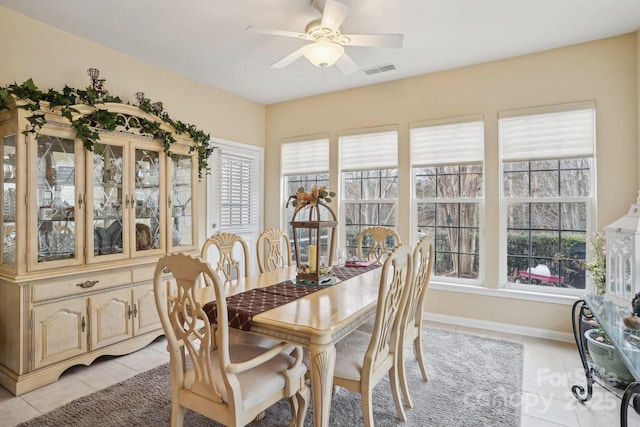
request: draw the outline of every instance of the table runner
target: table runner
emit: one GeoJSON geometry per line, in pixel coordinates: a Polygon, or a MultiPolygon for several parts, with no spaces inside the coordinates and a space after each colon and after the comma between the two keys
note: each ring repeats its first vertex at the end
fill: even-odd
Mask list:
{"type": "MultiPolygon", "coordinates": [[[[292,280],[289,280],[266,287],[253,289],[231,296],[227,298],[227,305],[229,326],[238,329],[248,331],[251,329],[251,321],[252,317],[265,311],[279,306],[322,289],[322,287],[318,287],[296,286],[292,280]]],[[[203,308],[211,323],[215,323],[217,319],[217,310],[216,301],[206,303],[203,308]]]]}
{"type": "MultiPolygon", "coordinates": [[[[325,288],[327,286],[297,286],[294,281],[288,280],[266,287],[253,289],[231,296],[227,298],[227,306],[229,326],[240,330],[251,331],[251,321],[254,316],[325,288]]],[[[353,267],[335,266],[332,270],[332,274],[341,281],[358,275],[379,267],[379,264],[366,267],[353,267]]],[[[205,303],[203,308],[211,323],[217,323],[217,308],[216,301],[205,303]]]]}
{"type": "Polygon", "coordinates": [[[341,281],[343,281],[379,267],[380,267],[379,263],[367,266],[361,267],[347,267],[343,265],[339,266],[334,266],[331,273],[341,281]]]}

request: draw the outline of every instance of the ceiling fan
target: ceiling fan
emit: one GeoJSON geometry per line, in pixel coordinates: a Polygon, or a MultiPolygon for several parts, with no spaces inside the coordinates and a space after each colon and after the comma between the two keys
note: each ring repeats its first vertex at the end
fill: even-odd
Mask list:
{"type": "Polygon", "coordinates": [[[386,48],[401,48],[403,43],[403,34],[342,34],[340,27],[348,13],[350,6],[337,0],[311,0],[311,5],[322,13],[322,17],[307,23],[304,33],[273,29],[262,29],[251,26],[247,27],[245,31],[297,38],[311,42],[271,65],[272,68],[284,68],[303,56],[307,58],[314,65],[324,69],[335,64],[344,75],[352,74],[358,71],[360,67],[344,52],[344,46],[356,46],[386,48]]]}

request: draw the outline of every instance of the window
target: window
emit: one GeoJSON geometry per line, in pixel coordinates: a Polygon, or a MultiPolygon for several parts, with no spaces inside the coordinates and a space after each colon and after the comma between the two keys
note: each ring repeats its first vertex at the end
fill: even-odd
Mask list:
{"type": "MultiPolygon", "coordinates": [[[[314,186],[329,186],[329,142],[328,138],[315,139],[296,142],[290,142],[282,145],[282,170],[284,190],[284,194],[287,198],[291,195],[296,194],[297,190],[301,187],[308,191],[314,186]]],[[[288,235],[292,240],[293,236],[289,222],[293,215],[293,207],[290,203],[284,215],[288,235]]]]}
{"type": "Polygon", "coordinates": [[[595,110],[592,101],[544,108],[504,112],[500,113],[499,121],[502,187],[501,227],[504,233],[501,244],[501,274],[507,286],[532,290],[556,291],[565,293],[585,288],[585,274],[569,259],[574,258],[584,260],[586,255],[586,242],[594,231],[592,212],[594,208],[593,185],[594,180],[595,110]]]}
{"type": "Polygon", "coordinates": [[[435,249],[435,261],[433,274],[445,282],[479,283],[481,263],[481,223],[483,216],[483,191],[484,127],[482,116],[470,116],[430,121],[412,124],[410,131],[411,157],[413,176],[414,213],[417,238],[427,234],[433,238],[435,249]]]}
{"type": "Polygon", "coordinates": [[[357,255],[357,237],[364,228],[377,225],[395,228],[397,219],[398,180],[397,159],[397,130],[387,130],[378,132],[344,135],[339,137],[342,178],[342,190],[339,195],[342,202],[342,213],[344,228],[344,242],[343,246],[346,250],[346,256],[350,258],[357,255]]]}

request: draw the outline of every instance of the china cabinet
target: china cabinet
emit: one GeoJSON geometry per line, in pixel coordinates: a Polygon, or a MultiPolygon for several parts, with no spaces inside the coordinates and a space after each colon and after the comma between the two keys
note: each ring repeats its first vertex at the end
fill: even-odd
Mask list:
{"type": "MultiPolygon", "coordinates": [[[[166,123],[134,106],[121,104],[98,104],[98,108],[117,115],[117,127],[113,130],[95,128],[100,138],[91,151],[86,149],[68,120],[42,102],[34,113],[20,107],[20,101],[13,100],[9,110],[0,112],[0,157],[3,161],[3,173],[0,177],[3,205],[0,215],[4,243],[0,247],[0,383],[15,394],[20,394],[56,380],[63,371],[76,364],[90,364],[97,356],[125,354],[141,348],[163,334],[154,302],[152,277],[158,257],[168,252],[197,253],[197,209],[195,201],[198,162],[188,137],[174,132],[166,123]],[[162,142],[143,132],[142,119],[159,123],[163,130],[172,133],[176,141],[171,146],[171,156],[165,152],[162,142]],[[45,125],[34,134],[28,118],[42,113],[45,125]]],[[[76,119],[97,111],[96,107],[78,104],[76,119]]]]}

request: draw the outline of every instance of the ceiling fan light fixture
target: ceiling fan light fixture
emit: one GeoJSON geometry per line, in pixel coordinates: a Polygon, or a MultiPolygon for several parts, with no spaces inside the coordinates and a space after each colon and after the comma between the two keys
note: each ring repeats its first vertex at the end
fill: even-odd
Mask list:
{"type": "Polygon", "coordinates": [[[328,41],[316,41],[305,46],[302,53],[312,64],[318,67],[323,68],[329,67],[335,64],[338,59],[344,54],[344,47],[336,43],[328,41]]]}

